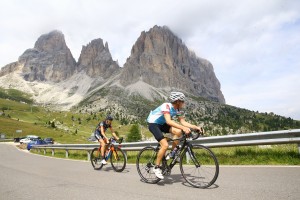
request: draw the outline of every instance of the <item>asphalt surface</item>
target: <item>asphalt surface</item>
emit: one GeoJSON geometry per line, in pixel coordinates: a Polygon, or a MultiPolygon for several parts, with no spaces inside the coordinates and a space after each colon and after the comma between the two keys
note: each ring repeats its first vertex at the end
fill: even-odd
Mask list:
{"type": "Polygon", "coordinates": [[[179,172],[179,169],[175,167],[170,176],[156,184],[147,184],[141,181],[135,166],[131,164],[126,166],[125,170],[121,173],[114,172],[109,164],[99,171],[93,169],[89,161],[77,161],[62,159],[58,159],[31,154],[17,148],[13,145],[9,144],[0,143],[0,200],[28,200],[53,199],[57,200],[70,199],[88,200],[99,199],[118,199],[127,200],[141,199],[145,200],[150,199],[183,199],[238,200],[245,199],[266,200],[283,199],[296,200],[300,199],[300,166],[221,166],[218,179],[214,185],[207,189],[192,188],[189,184],[185,183],[179,172]]]}

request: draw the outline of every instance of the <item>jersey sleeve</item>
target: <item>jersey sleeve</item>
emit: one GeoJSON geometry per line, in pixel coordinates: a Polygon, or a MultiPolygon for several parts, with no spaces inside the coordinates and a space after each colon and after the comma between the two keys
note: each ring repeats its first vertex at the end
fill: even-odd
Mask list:
{"type": "Polygon", "coordinates": [[[171,109],[169,104],[166,103],[161,106],[161,112],[164,114],[168,114],[166,113],[170,114],[170,111],[171,109]]]}

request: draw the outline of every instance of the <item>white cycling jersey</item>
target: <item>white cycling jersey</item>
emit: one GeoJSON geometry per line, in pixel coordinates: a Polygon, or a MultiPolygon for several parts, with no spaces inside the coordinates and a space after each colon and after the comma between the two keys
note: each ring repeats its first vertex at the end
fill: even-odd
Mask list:
{"type": "Polygon", "coordinates": [[[182,116],[183,114],[182,112],[177,109],[175,109],[171,103],[163,103],[163,104],[156,108],[155,110],[151,111],[147,119],[147,122],[150,123],[155,123],[160,124],[162,125],[166,123],[164,116],[165,113],[169,113],[171,115],[171,119],[172,118],[176,116],[182,116]]]}

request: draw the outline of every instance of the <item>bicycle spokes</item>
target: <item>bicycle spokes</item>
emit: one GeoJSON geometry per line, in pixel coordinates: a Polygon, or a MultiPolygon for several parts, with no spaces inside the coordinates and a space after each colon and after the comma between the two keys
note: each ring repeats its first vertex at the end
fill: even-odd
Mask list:
{"type": "Polygon", "coordinates": [[[102,162],[101,164],[102,157],[101,159],[101,154],[98,148],[96,148],[92,150],[90,157],[91,163],[94,169],[98,170],[102,168],[103,166],[102,162]]]}
{"type": "Polygon", "coordinates": [[[212,185],[216,180],[218,176],[219,170],[219,166],[217,160],[212,152],[207,148],[203,146],[199,145],[195,145],[190,151],[187,148],[182,155],[181,158],[180,166],[181,172],[185,180],[190,184],[195,187],[204,188],[206,188],[212,185]]]}
{"type": "Polygon", "coordinates": [[[152,147],[147,147],[140,151],[140,152],[137,157],[137,163],[136,161],[137,170],[142,180],[148,183],[157,183],[160,179],[156,177],[155,173],[153,171],[155,165],[156,155],[157,154],[154,148],[152,147]]]}
{"type": "Polygon", "coordinates": [[[120,172],[124,170],[126,165],[126,156],[124,152],[119,148],[114,148],[114,151],[113,149],[112,154],[110,158],[111,163],[113,168],[116,172],[120,172]]]}

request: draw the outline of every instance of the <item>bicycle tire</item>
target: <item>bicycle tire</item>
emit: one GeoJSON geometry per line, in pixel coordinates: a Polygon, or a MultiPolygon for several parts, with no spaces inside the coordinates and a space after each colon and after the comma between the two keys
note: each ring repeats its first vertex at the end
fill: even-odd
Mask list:
{"type": "Polygon", "coordinates": [[[91,153],[90,158],[90,160],[92,165],[95,170],[100,170],[103,166],[103,164],[101,162],[102,158],[101,153],[99,149],[100,148],[94,148],[91,153]]]}
{"type": "Polygon", "coordinates": [[[136,164],[137,169],[138,173],[144,182],[152,184],[154,184],[160,181],[161,179],[158,178],[153,171],[153,167],[154,168],[157,155],[157,152],[156,152],[154,147],[145,147],[139,152],[137,157],[136,164]]]}
{"type": "Polygon", "coordinates": [[[114,147],[115,149],[116,150],[112,151],[112,155],[110,157],[110,161],[113,169],[117,172],[121,172],[125,169],[126,165],[126,161],[127,159],[125,154],[123,150],[118,147],[114,147]]]}
{"type": "Polygon", "coordinates": [[[188,151],[188,148],[186,148],[181,155],[180,160],[180,170],[183,177],[188,183],[194,187],[199,188],[207,188],[214,184],[218,177],[219,173],[219,166],[218,161],[216,157],[212,151],[208,148],[202,145],[193,145],[191,148],[191,152],[188,151]],[[199,166],[196,165],[199,163],[199,166]]]}

